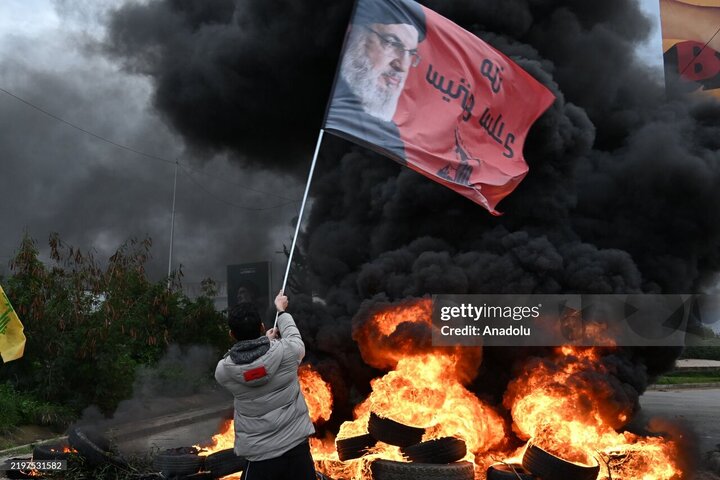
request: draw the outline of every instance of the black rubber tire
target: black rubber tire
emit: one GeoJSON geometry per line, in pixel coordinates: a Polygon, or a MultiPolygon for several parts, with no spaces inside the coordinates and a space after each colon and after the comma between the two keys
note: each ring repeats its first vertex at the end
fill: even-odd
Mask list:
{"type": "Polygon", "coordinates": [[[415,463],[408,463],[385,460],[376,460],[371,465],[371,469],[374,480],[475,480],[473,464],[469,462],[458,462],[446,465],[415,463]]]}
{"type": "Polygon", "coordinates": [[[425,432],[424,428],[408,426],[387,418],[381,417],[371,412],[368,424],[368,428],[369,434],[377,440],[392,445],[403,447],[407,447],[419,443],[422,439],[425,432]]]}
{"type": "Polygon", "coordinates": [[[345,461],[351,459],[358,458],[366,454],[368,449],[374,446],[378,442],[370,433],[358,436],[336,439],[336,449],[340,460],[345,461]]]}
{"type": "MultiPolygon", "coordinates": [[[[10,469],[4,471],[6,478],[14,480],[16,479],[37,478],[32,476],[28,470],[28,472],[19,470],[8,470],[10,469]]],[[[18,462],[29,462],[33,459],[29,458],[8,458],[3,465],[3,468],[10,468],[11,463],[18,462]]]]}
{"type": "Polygon", "coordinates": [[[418,443],[401,449],[402,454],[412,462],[436,464],[448,464],[462,459],[467,453],[466,443],[462,440],[454,437],[444,437],[418,443]]]}
{"type": "Polygon", "coordinates": [[[531,474],[520,464],[507,464],[499,463],[491,465],[488,469],[486,476],[487,480],[537,480],[538,477],[531,474]]]}
{"type": "Polygon", "coordinates": [[[68,441],[71,447],[76,450],[81,457],[91,466],[98,466],[108,464],[120,467],[126,467],[127,463],[121,458],[114,454],[110,449],[110,442],[106,439],[91,431],[86,431],[79,428],[71,428],[68,434],[68,441]]]}
{"type": "Polygon", "coordinates": [[[212,474],[214,478],[219,478],[244,470],[247,464],[247,460],[245,458],[236,455],[233,448],[222,450],[207,456],[205,459],[204,469],[212,474]]]}
{"type": "Polygon", "coordinates": [[[34,461],[43,460],[68,460],[71,454],[62,450],[68,445],[62,444],[46,444],[42,445],[34,445],[32,456],[34,461]]]}
{"type": "Polygon", "coordinates": [[[578,480],[596,480],[600,468],[599,464],[592,466],[582,465],[567,461],[554,455],[531,443],[529,444],[523,457],[522,464],[525,469],[544,480],[565,480],[569,479],[578,480]]]}
{"type": "Polygon", "coordinates": [[[14,480],[29,479],[38,478],[37,476],[33,476],[30,472],[28,472],[17,470],[6,470],[5,473],[6,478],[10,480],[14,480]]]}
{"type": "Polygon", "coordinates": [[[203,468],[205,458],[196,454],[198,453],[180,453],[180,449],[171,449],[156,455],[153,460],[153,470],[161,472],[166,478],[175,477],[185,477],[200,472],[203,468]]]}

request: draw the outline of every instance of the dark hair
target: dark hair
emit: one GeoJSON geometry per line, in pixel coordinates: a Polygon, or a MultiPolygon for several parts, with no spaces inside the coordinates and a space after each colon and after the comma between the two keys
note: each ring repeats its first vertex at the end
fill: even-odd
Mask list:
{"type": "Polygon", "coordinates": [[[426,33],[426,21],[424,12],[421,6],[414,1],[392,0],[363,0],[357,4],[352,23],[356,25],[369,25],[374,23],[383,24],[408,24],[414,26],[418,32],[418,42],[424,41],[426,33]]]}
{"type": "Polygon", "coordinates": [[[262,321],[257,309],[253,303],[243,302],[232,307],[228,313],[228,325],[235,339],[239,341],[244,340],[248,340],[257,338],[262,335],[261,325],[262,321]]]}

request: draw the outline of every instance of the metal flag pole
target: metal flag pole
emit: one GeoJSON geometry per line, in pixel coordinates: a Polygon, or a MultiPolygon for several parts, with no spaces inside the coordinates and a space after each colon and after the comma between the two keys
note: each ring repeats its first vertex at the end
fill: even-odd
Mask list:
{"type": "MultiPolygon", "coordinates": [[[[324,132],[324,129],[320,129],[306,185],[302,201],[290,250],[286,269],[281,289],[281,293],[285,290],[292,262],[293,255],[303,216],[303,214],[307,199],[314,171],[323,136],[324,132]]],[[[276,312],[275,322],[274,323],[273,328],[277,327],[278,312],[276,312]]]]}
{"type": "Polygon", "coordinates": [[[176,159],[175,171],[174,175],[173,196],[171,218],[170,242],[169,249],[168,273],[167,288],[169,290],[171,286],[171,277],[172,256],[173,252],[174,230],[174,219],[175,215],[176,195],[177,175],[178,171],[179,163],[176,159]]]}

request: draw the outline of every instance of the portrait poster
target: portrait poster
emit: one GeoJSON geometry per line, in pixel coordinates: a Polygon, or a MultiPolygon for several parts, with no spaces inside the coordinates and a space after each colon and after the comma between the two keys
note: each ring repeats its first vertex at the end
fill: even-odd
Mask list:
{"type": "Polygon", "coordinates": [[[524,140],[532,124],[552,103],[555,97],[549,90],[515,63],[469,32],[429,9],[409,0],[358,0],[348,31],[324,125],[326,130],[373,149],[446,186],[497,214],[496,204],[513,191],[529,171],[523,155],[524,140]]]}
{"type": "Polygon", "coordinates": [[[246,263],[227,266],[227,288],[228,310],[238,303],[245,302],[254,304],[260,313],[264,314],[265,312],[272,303],[270,286],[271,280],[271,263],[268,261],[246,263]]]}

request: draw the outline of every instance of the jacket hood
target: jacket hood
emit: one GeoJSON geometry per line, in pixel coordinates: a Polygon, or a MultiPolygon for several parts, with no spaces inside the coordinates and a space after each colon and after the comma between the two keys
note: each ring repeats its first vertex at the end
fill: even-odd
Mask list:
{"type": "Polygon", "coordinates": [[[238,342],[227,352],[222,361],[226,368],[229,375],[239,382],[252,387],[266,384],[279,368],[283,357],[281,343],[277,341],[271,341],[265,336],[257,339],[238,342]]]}
{"type": "Polygon", "coordinates": [[[233,362],[237,364],[247,364],[252,362],[266,353],[270,347],[270,341],[268,337],[264,336],[256,339],[241,341],[232,346],[228,353],[233,362]]]}

